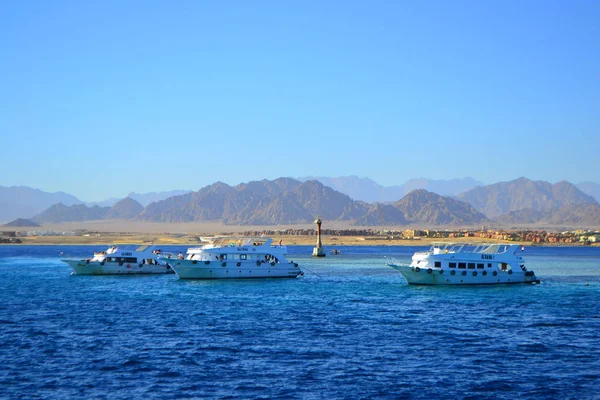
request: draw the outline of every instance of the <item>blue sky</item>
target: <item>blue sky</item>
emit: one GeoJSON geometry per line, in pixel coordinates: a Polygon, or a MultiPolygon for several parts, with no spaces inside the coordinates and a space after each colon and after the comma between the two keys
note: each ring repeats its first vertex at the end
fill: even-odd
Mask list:
{"type": "Polygon", "coordinates": [[[470,176],[489,184],[521,177],[552,181],[597,181],[600,138],[600,1],[223,1],[54,1],[5,2],[0,13],[0,133],[2,138],[0,186],[25,185],[48,191],[64,190],[90,202],[137,192],[199,188],[219,180],[230,184],[283,176],[367,176],[384,185],[400,184],[411,178],[447,179],[470,176]]]}

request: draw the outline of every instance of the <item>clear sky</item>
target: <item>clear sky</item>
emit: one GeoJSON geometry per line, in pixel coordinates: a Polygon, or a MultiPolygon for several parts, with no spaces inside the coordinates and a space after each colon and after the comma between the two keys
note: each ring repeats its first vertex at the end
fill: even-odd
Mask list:
{"type": "Polygon", "coordinates": [[[562,1],[212,1],[24,1],[4,1],[0,11],[0,186],[23,185],[50,191],[63,190],[89,202],[130,193],[179,189],[196,189],[219,180],[230,184],[283,176],[367,176],[384,185],[400,184],[411,178],[449,179],[470,176],[489,184],[523,176],[538,180],[600,181],[598,165],[600,154],[600,0],[562,1]]]}

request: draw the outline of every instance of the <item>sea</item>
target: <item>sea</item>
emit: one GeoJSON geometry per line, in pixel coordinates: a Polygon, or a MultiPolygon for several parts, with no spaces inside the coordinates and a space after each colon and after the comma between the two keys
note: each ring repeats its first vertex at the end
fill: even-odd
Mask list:
{"type": "MultiPolygon", "coordinates": [[[[208,281],[178,280],[175,275],[135,276],[75,276],[61,258],[85,258],[106,246],[46,246],[0,245],[0,399],[138,399],[222,398],[238,399],[600,399],[600,247],[526,247],[523,254],[527,266],[542,282],[538,285],[448,287],[407,285],[401,274],[384,263],[387,256],[409,264],[411,255],[424,247],[365,246],[337,247],[343,254],[312,259],[310,246],[288,246],[288,259],[298,262],[306,276],[296,279],[218,280],[208,281]]],[[[186,251],[186,246],[162,246],[163,251],[186,251]]]]}

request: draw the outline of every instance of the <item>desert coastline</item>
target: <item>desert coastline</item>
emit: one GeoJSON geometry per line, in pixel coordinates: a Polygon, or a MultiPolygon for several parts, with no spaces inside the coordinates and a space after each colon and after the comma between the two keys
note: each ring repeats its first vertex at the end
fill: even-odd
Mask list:
{"type": "MultiPolygon", "coordinates": [[[[422,189],[414,189],[393,203],[377,202],[369,203],[352,197],[314,179],[303,180],[281,177],[273,180],[252,181],[231,186],[219,181],[198,190],[181,195],[171,192],[162,192],[160,199],[151,193],[152,199],[141,197],[143,204],[129,196],[105,206],[85,204],[73,197],[70,205],[65,205],[50,194],[44,195],[45,205],[38,204],[37,213],[14,209],[0,236],[0,243],[53,244],[88,244],[141,243],[198,245],[201,236],[259,236],[263,234],[293,245],[312,245],[315,241],[314,218],[324,218],[323,232],[325,245],[426,245],[432,242],[506,242],[542,245],[587,245],[600,241],[600,204],[568,181],[555,184],[522,178],[487,186],[476,186],[464,193],[465,199],[442,195],[422,189]]],[[[357,177],[340,177],[347,185],[356,186],[363,182],[357,177]]],[[[369,187],[363,187],[354,197],[363,198],[369,187]]],[[[34,197],[40,194],[30,188],[23,192],[34,197]]],[[[18,188],[8,188],[15,197],[18,188]]]]}
{"type": "MultiPolygon", "coordinates": [[[[4,227],[3,230],[13,230],[17,232],[22,245],[97,245],[126,244],[199,245],[202,237],[219,236],[234,236],[255,235],[261,232],[271,232],[267,234],[276,242],[280,240],[287,245],[314,245],[316,240],[316,234],[289,234],[280,232],[290,231],[314,230],[314,224],[275,225],[271,226],[259,225],[225,225],[219,222],[163,223],[154,223],[134,221],[110,220],[48,224],[36,228],[26,227],[4,227]],[[20,236],[28,232],[28,236],[20,236]]],[[[497,243],[508,242],[504,239],[473,236],[463,236],[447,238],[431,237],[422,237],[408,238],[395,235],[370,234],[365,231],[401,231],[408,228],[383,226],[359,227],[345,222],[331,221],[323,226],[328,230],[346,230],[346,235],[323,234],[323,246],[331,248],[338,246],[427,246],[434,242],[497,243]]],[[[583,246],[583,243],[535,243],[525,240],[515,240],[514,243],[530,246],[583,246]]],[[[482,227],[434,227],[438,231],[449,230],[454,231],[465,230],[476,231],[482,227]]],[[[599,243],[592,243],[591,246],[599,246],[599,243]]]]}

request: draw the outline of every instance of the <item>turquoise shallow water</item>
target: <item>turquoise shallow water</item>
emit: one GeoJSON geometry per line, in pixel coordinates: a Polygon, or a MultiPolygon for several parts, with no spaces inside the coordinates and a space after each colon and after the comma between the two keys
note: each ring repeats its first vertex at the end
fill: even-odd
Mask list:
{"type": "MultiPolygon", "coordinates": [[[[0,398],[299,398],[318,399],[341,398],[600,398],[600,248],[527,248],[525,254],[528,267],[543,281],[540,285],[517,285],[493,287],[417,287],[407,285],[398,272],[384,265],[384,256],[393,256],[408,263],[416,247],[341,247],[343,254],[322,259],[309,258],[311,247],[290,247],[290,257],[305,269],[306,277],[293,280],[180,281],[173,275],[147,276],[71,276],[69,267],[58,260],[65,256],[85,257],[103,246],[1,246],[0,257],[0,398]]],[[[166,245],[165,250],[179,251],[186,248],[166,245]]]]}

